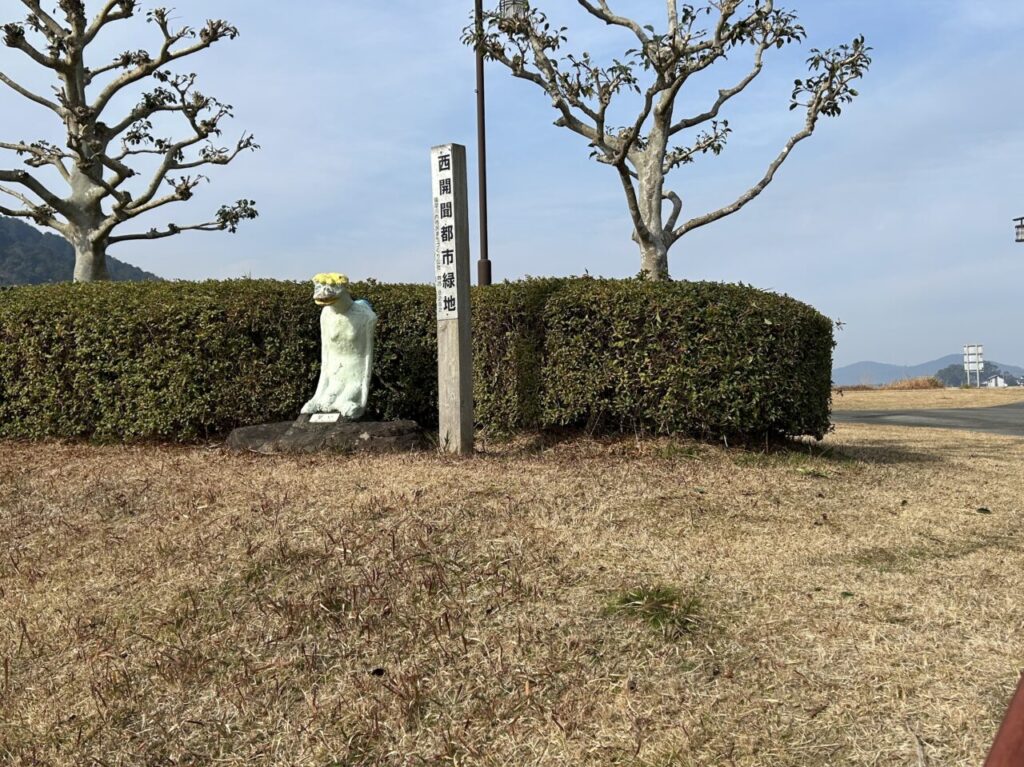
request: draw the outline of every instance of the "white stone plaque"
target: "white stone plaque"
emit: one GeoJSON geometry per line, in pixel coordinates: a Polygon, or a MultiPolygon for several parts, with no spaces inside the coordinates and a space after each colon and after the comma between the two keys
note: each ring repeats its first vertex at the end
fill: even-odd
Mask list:
{"type": "Polygon", "coordinates": [[[317,413],[310,416],[309,422],[318,424],[323,423],[335,423],[339,421],[340,413],[317,413]]]}

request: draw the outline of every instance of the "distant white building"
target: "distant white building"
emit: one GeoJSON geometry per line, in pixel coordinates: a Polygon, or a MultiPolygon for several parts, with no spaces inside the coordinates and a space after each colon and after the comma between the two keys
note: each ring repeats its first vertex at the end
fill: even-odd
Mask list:
{"type": "Polygon", "coordinates": [[[997,374],[988,378],[983,382],[983,386],[989,388],[1004,388],[1008,387],[1008,384],[1002,375],[997,374]]]}

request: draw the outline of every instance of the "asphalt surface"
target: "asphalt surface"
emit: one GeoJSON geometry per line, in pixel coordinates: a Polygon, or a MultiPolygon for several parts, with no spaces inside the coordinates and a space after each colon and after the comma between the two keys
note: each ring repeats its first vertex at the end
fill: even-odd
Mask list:
{"type": "Polygon", "coordinates": [[[1024,437],[1024,402],[1005,405],[981,408],[941,409],[898,411],[840,411],[832,413],[832,421],[836,423],[857,423],[896,426],[922,426],[926,427],[960,429],[1004,435],[1024,437]]]}

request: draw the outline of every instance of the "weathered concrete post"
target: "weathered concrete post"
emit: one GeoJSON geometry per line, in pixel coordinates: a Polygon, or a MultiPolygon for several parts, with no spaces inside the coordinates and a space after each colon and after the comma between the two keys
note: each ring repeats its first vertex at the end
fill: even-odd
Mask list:
{"type": "Polygon", "coordinates": [[[439,444],[442,450],[463,455],[472,453],[474,434],[472,387],[472,352],[470,302],[469,298],[470,270],[467,172],[465,147],[457,144],[434,146],[431,151],[433,198],[435,276],[436,282],[439,401],[439,444]]]}

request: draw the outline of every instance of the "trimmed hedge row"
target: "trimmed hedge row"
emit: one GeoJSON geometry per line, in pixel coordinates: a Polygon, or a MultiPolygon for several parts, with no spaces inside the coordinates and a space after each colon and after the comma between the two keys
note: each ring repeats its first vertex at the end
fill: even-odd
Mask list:
{"type": "MultiPolygon", "coordinates": [[[[811,307],[786,297],[743,286],[708,283],[619,281],[588,279],[532,279],[473,290],[476,415],[480,426],[495,434],[556,426],[585,426],[602,431],[634,430],[707,436],[822,435],[828,430],[833,323],[811,307]]],[[[223,434],[238,425],[292,419],[315,388],[319,362],[318,308],[311,302],[309,284],[263,280],[235,280],[192,283],[113,283],[31,286],[0,292],[0,436],[193,441],[223,434]]],[[[369,282],[352,285],[352,295],[369,300],[378,316],[376,353],[368,419],[412,418],[427,426],[436,425],[436,346],[433,287],[420,285],[386,285],[369,282]]]]}
{"type": "Polygon", "coordinates": [[[599,428],[651,430],[661,433],[683,432],[705,436],[810,435],[821,438],[829,427],[833,338],[831,321],[810,307],[792,299],[745,286],[711,283],[663,283],[594,281],[567,285],[547,303],[546,320],[543,422],[554,424],[587,424],[599,428]]]}

